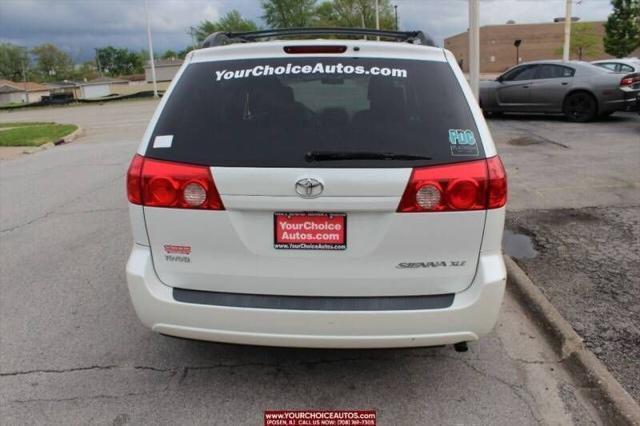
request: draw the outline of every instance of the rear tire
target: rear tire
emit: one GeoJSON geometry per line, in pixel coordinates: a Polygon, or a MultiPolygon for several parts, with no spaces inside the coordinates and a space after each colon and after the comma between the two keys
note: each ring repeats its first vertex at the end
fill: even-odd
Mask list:
{"type": "Polygon", "coordinates": [[[483,110],[483,115],[487,118],[495,118],[502,117],[504,113],[500,112],[494,112],[483,110]]]}
{"type": "Polygon", "coordinates": [[[592,120],[596,117],[598,108],[596,99],[588,92],[581,91],[569,94],[565,99],[563,106],[563,111],[567,120],[574,122],[587,122],[592,120]]]}

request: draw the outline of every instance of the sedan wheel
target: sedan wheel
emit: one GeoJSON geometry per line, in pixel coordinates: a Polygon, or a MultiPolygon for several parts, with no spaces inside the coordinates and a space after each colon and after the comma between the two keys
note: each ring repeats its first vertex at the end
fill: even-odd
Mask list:
{"type": "Polygon", "coordinates": [[[597,111],[597,104],[593,96],[585,92],[578,92],[570,95],[565,99],[563,111],[568,120],[576,122],[588,122],[595,118],[597,111]]]}

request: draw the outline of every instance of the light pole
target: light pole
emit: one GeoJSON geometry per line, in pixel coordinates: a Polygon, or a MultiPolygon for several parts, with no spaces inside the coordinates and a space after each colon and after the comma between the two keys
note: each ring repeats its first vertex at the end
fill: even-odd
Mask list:
{"type": "Polygon", "coordinates": [[[468,0],[469,12],[469,79],[472,92],[478,100],[479,88],[479,74],[480,70],[479,61],[479,0],[468,0]]]}
{"type": "Polygon", "coordinates": [[[398,31],[398,14],[397,10],[398,6],[396,5],[394,5],[395,23],[395,30],[398,31]]]}
{"type": "Polygon", "coordinates": [[[514,41],[514,45],[516,48],[516,65],[519,64],[519,48],[521,44],[522,40],[521,39],[517,39],[514,41]]]}
{"type": "Polygon", "coordinates": [[[153,84],[154,90],[154,98],[158,98],[158,93],[156,77],[154,58],[153,48],[151,34],[149,16],[148,11],[147,0],[144,0],[144,7],[146,23],[148,43],[149,49],[150,63],[151,67],[153,84]]]}
{"type": "Polygon", "coordinates": [[[568,61],[570,56],[570,43],[571,29],[572,7],[572,0],[566,0],[565,14],[564,31],[563,61],[568,61]]]}
{"type": "MultiPolygon", "coordinates": [[[[380,29],[379,14],[379,0],[376,0],[375,3],[375,9],[376,29],[378,30],[380,29]]],[[[380,37],[378,35],[377,37],[377,41],[380,41],[380,37]]]]}

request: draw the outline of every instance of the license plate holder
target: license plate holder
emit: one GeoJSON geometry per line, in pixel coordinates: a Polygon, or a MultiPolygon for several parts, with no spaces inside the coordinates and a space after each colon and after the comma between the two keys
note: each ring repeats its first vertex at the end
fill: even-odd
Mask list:
{"type": "Polygon", "coordinates": [[[274,212],[274,249],[313,250],[347,250],[347,215],[343,213],[299,212],[274,212]]]}

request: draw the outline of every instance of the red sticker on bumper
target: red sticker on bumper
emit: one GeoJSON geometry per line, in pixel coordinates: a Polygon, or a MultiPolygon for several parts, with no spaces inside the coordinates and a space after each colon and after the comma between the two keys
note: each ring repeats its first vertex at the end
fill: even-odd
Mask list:
{"type": "Polygon", "coordinates": [[[274,248],[279,249],[301,249],[324,250],[346,250],[346,214],[338,213],[274,213],[274,248]]]}

